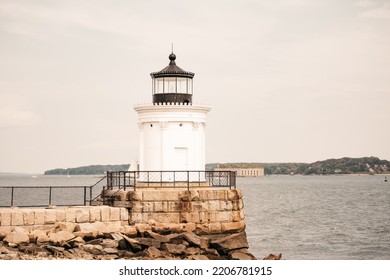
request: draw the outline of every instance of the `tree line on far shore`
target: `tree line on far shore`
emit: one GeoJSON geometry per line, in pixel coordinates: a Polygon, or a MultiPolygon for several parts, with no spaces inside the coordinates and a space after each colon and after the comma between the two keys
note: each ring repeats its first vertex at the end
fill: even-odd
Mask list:
{"type": "MultiPolygon", "coordinates": [[[[262,166],[266,175],[286,175],[291,174],[314,175],[348,174],[386,174],[390,173],[390,162],[386,160],[382,160],[376,157],[371,157],[353,158],[345,157],[338,159],[329,159],[312,163],[262,163],[258,162],[222,163],[212,163],[206,164],[206,170],[212,170],[219,165],[220,167],[243,168],[262,166]]],[[[90,175],[103,174],[107,171],[128,171],[130,164],[121,164],[119,165],[94,165],[71,168],[59,168],[45,171],[44,175],[90,175]]]]}
{"type": "Polygon", "coordinates": [[[105,174],[107,170],[108,171],[127,171],[129,168],[130,164],[122,164],[118,165],[95,165],[85,166],[73,168],[59,168],[45,171],[43,175],[88,175],[105,174]]]}
{"type": "Polygon", "coordinates": [[[208,170],[213,170],[216,166],[236,168],[238,167],[245,168],[259,166],[264,167],[264,173],[267,175],[286,175],[290,174],[315,175],[347,174],[385,174],[390,173],[390,162],[386,160],[382,160],[376,157],[371,157],[353,158],[345,157],[338,159],[329,159],[312,163],[226,163],[222,164],[214,163],[206,165],[208,170]]]}

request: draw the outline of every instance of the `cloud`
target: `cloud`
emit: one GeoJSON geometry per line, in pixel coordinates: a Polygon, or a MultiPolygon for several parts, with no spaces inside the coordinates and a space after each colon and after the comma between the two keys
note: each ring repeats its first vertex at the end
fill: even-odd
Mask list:
{"type": "Polygon", "coordinates": [[[23,102],[21,102],[20,98],[16,97],[12,97],[4,95],[1,95],[0,98],[1,101],[0,106],[0,128],[13,127],[28,126],[35,125],[41,122],[41,117],[32,111],[24,108],[23,102]]]}
{"type": "Polygon", "coordinates": [[[34,125],[40,122],[41,118],[34,113],[30,111],[22,110],[24,109],[13,107],[15,108],[0,108],[0,128],[7,127],[27,126],[34,125]]]}
{"type": "Polygon", "coordinates": [[[361,1],[357,1],[355,5],[359,7],[370,7],[375,6],[375,2],[374,2],[370,0],[359,0],[361,1]]]}
{"type": "Polygon", "coordinates": [[[358,1],[357,6],[364,8],[369,8],[368,10],[361,12],[359,16],[363,18],[384,19],[390,19],[390,3],[385,2],[381,3],[375,3],[371,1],[358,1]]]}

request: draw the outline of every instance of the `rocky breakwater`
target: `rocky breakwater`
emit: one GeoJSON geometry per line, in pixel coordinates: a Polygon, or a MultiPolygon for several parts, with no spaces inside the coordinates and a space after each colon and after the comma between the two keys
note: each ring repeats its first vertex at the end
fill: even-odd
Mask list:
{"type": "Polygon", "coordinates": [[[58,259],[108,260],[113,259],[121,259],[150,260],[159,259],[216,260],[252,260],[256,259],[248,250],[248,244],[245,230],[235,234],[223,235],[200,236],[191,231],[184,231],[179,228],[166,227],[153,221],[146,225],[125,226],[109,224],[102,222],[80,224],[68,222],[57,222],[49,229],[33,229],[29,230],[24,227],[0,228],[0,260],[58,259]]]}

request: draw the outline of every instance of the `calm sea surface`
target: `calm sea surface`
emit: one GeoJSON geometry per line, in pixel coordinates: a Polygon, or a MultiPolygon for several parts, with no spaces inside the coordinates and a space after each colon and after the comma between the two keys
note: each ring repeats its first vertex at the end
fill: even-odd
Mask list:
{"type": "MultiPolygon", "coordinates": [[[[255,178],[238,178],[237,186],[243,191],[247,223],[247,233],[250,245],[250,251],[258,258],[262,258],[271,253],[283,253],[283,257],[290,260],[319,259],[339,260],[344,259],[385,259],[390,260],[390,182],[384,182],[384,176],[379,175],[371,176],[271,176],[255,178]]],[[[99,180],[99,176],[39,176],[35,178],[25,175],[0,175],[0,186],[9,185],[39,185],[43,186],[56,185],[91,185],[99,180]]],[[[34,196],[25,197],[18,203],[29,203],[33,201],[44,203],[47,199],[47,191],[42,190],[34,196]]],[[[71,195],[67,194],[66,199],[80,203],[83,190],[76,189],[71,195]]],[[[7,203],[7,195],[3,189],[0,193],[0,204],[7,203]]],[[[58,201],[65,198],[59,189],[56,195],[58,201]]]]}

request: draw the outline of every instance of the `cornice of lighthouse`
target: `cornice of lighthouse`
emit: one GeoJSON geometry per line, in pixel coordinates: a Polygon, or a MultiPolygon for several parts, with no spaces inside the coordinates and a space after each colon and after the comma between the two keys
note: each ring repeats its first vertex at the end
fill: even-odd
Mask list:
{"type": "Polygon", "coordinates": [[[208,113],[211,109],[212,108],[208,105],[202,104],[194,104],[190,105],[181,103],[174,104],[168,103],[164,103],[154,104],[149,103],[145,104],[139,104],[134,106],[134,110],[138,113],[155,112],[191,112],[208,113]]]}
{"type": "Polygon", "coordinates": [[[144,125],[156,125],[162,128],[166,127],[168,123],[170,124],[175,123],[178,125],[186,123],[191,124],[192,129],[198,129],[200,126],[204,128],[206,124],[207,114],[211,109],[211,107],[206,105],[173,105],[169,104],[161,105],[145,104],[134,106],[134,110],[138,113],[138,123],[140,129],[144,128],[144,125]]]}

